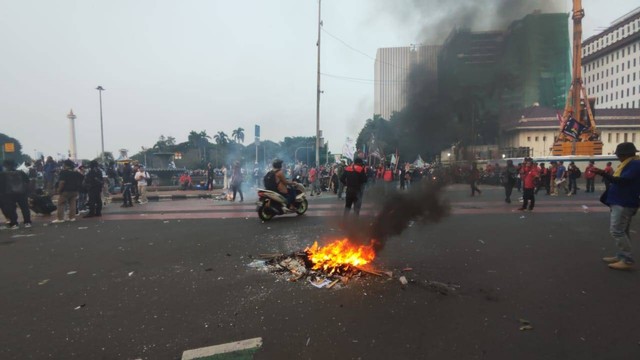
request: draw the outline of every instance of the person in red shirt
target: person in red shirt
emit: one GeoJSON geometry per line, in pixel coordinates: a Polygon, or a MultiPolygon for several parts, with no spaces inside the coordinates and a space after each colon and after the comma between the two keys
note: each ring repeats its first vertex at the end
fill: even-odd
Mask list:
{"type": "Polygon", "coordinates": [[[587,166],[585,170],[586,187],[586,191],[585,192],[589,193],[589,192],[593,193],[595,190],[594,191],[594,186],[595,178],[596,174],[594,170],[595,168],[594,162],[592,159],[587,166]]]}
{"type": "Polygon", "coordinates": [[[523,186],[523,204],[520,210],[525,211],[532,211],[535,205],[535,197],[534,193],[536,185],[536,183],[539,179],[539,173],[538,168],[533,162],[531,158],[525,158],[525,161],[520,171],[520,175],[522,180],[523,186]]]}

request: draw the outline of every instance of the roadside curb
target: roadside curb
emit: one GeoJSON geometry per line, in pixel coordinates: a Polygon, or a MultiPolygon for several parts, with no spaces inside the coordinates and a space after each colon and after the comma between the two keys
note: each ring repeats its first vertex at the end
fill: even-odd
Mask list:
{"type": "MultiPolygon", "coordinates": [[[[213,194],[208,193],[204,194],[178,194],[156,195],[147,195],[147,199],[150,201],[171,201],[176,200],[199,199],[213,199],[222,194],[213,194]]],[[[123,197],[120,194],[111,196],[111,202],[119,202],[123,201],[123,197]]]]}

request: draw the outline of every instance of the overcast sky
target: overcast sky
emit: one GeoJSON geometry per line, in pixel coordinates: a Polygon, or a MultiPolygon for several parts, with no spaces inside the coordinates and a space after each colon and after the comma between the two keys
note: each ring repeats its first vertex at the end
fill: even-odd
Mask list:
{"type": "MultiPolygon", "coordinates": [[[[317,0],[116,0],[104,1],[82,0],[0,0],[0,41],[2,45],[0,73],[0,131],[21,141],[25,153],[33,156],[36,150],[48,155],[67,152],[69,148],[68,112],[71,108],[77,116],[76,127],[79,158],[93,158],[100,152],[100,133],[98,85],[104,86],[103,102],[105,150],[116,152],[121,148],[129,149],[131,155],[139,151],[141,146],[152,146],[161,134],[185,141],[190,130],[205,130],[211,135],[224,130],[229,136],[234,128],[244,127],[247,144],[253,140],[255,123],[262,126],[262,139],[280,141],[286,136],[315,136],[317,0]]],[[[377,48],[421,43],[420,35],[429,19],[412,10],[415,0],[322,0],[324,30],[374,59],[377,48]]],[[[347,80],[324,76],[322,80],[321,127],[332,152],[339,153],[346,136],[355,137],[373,110],[373,82],[347,80]]],[[[322,73],[361,79],[373,79],[374,61],[324,33],[322,43],[322,73]]],[[[582,0],[586,12],[584,39],[637,6],[639,2],[631,0],[582,0]]],[[[569,12],[570,0],[558,0],[569,12]]]]}

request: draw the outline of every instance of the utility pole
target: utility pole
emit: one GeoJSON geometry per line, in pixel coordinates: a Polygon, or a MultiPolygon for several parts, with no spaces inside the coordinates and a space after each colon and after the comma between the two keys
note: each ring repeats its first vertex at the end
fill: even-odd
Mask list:
{"type": "Polygon", "coordinates": [[[320,84],[320,70],[321,30],[322,23],[321,16],[321,0],[318,0],[318,30],[317,53],[317,91],[316,114],[316,135],[315,158],[316,166],[319,166],[320,130],[320,97],[321,93],[320,84]]]}

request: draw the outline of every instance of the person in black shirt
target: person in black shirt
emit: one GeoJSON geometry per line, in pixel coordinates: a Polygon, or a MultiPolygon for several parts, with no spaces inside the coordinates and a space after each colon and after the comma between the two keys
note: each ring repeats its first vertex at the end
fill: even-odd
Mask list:
{"type": "Polygon", "coordinates": [[[208,191],[213,191],[214,171],[211,163],[208,163],[207,170],[206,175],[207,173],[207,179],[206,190],[208,191]]]}
{"type": "Polygon", "coordinates": [[[60,172],[57,189],[58,197],[57,219],[51,222],[54,223],[60,223],[64,222],[64,213],[65,205],[68,204],[69,208],[69,212],[68,217],[71,222],[75,221],[76,211],[76,203],[81,186],[83,182],[84,176],[78,172],[74,170],[75,164],[70,160],[65,160],[63,166],[63,170],[60,172]]]}
{"type": "Polygon", "coordinates": [[[346,217],[351,210],[351,206],[355,204],[354,213],[358,216],[360,209],[358,205],[362,203],[362,199],[364,187],[367,181],[366,171],[363,165],[363,160],[359,158],[356,158],[353,164],[345,168],[340,180],[347,188],[346,193],[346,197],[344,214],[346,217]]]}
{"type": "Polygon", "coordinates": [[[129,207],[133,206],[132,203],[132,195],[131,195],[133,179],[133,174],[132,169],[130,163],[125,163],[122,172],[122,183],[123,203],[120,207],[129,207]]]}
{"type": "Polygon", "coordinates": [[[23,218],[24,227],[29,228],[31,225],[30,210],[28,204],[28,199],[29,177],[22,171],[16,171],[16,163],[12,160],[5,160],[3,163],[4,170],[1,174],[2,178],[3,189],[0,189],[2,199],[3,213],[9,222],[5,229],[18,229],[18,218],[16,205],[19,205],[23,218]]]}
{"type": "Polygon", "coordinates": [[[88,193],[88,201],[89,213],[83,217],[85,218],[92,217],[101,217],[102,203],[101,195],[103,186],[104,185],[102,172],[97,161],[93,160],[89,165],[90,169],[85,178],[84,184],[88,193]]]}

